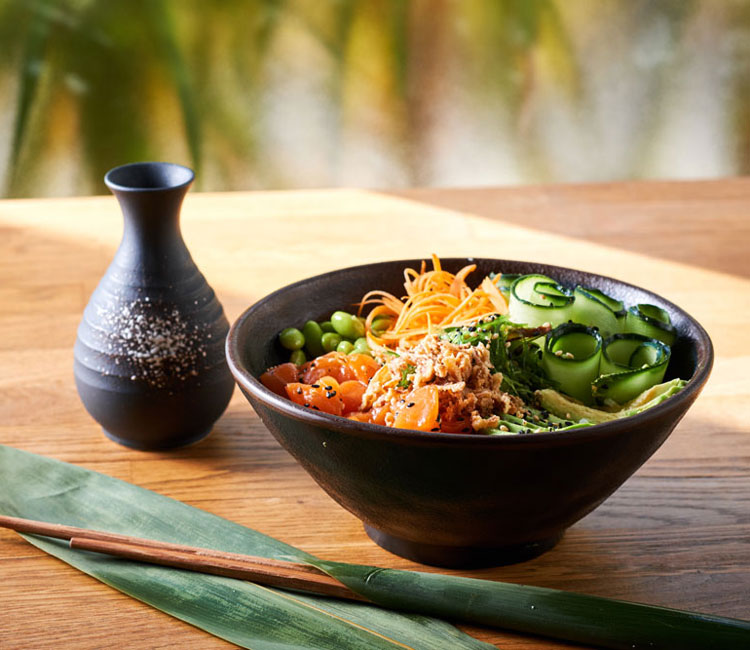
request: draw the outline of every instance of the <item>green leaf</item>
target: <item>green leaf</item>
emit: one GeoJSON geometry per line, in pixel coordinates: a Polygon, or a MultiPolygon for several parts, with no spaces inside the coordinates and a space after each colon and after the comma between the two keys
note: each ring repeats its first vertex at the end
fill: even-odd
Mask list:
{"type": "Polygon", "coordinates": [[[415,373],[416,367],[411,364],[407,364],[401,371],[401,378],[397,385],[400,389],[401,388],[407,389],[411,384],[411,380],[407,377],[415,373]]]}
{"type": "Polygon", "coordinates": [[[529,404],[533,401],[534,390],[555,385],[543,372],[539,359],[539,346],[533,341],[541,335],[537,328],[526,328],[502,315],[498,315],[492,320],[473,327],[451,327],[444,330],[441,335],[452,343],[476,345],[482,343],[488,348],[492,365],[503,377],[501,389],[519,397],[529,404]]]}
{"type": "Polygon", "coordinates": [[[359,593],[380,604],[401,611],[418,611],[436,616],[564,639],[598,647],[619,649],[646,648],[653,650],[702,650],[706,648],[721,648],[725,650],[745,650],[750,647],[750,622],[708,615],[560,591],[552,589],[429,573],[396,570],[329,562],[316,562],[317,566],[359,593]]]}
{"type": "Polygon", "coordinates": [[[190,69],[179,47],[172,12],[164,1],[156,2],[152,0],[147,6],[151,14],[151,23],[157,36],[157,47],[169,73],[169,78],[175,85],[184,123],[186,140],[192,163],[196,176],[200,176],[202,169],[202,125],[197,104],[197,97],[193,87],[190,69]]]}
{"type": "Polygon", "coordinates": [[[8,194],[14,196],[18,179],[21,156],[29,128],[34,101],[38,91],[40,78],[44,65],[44,58],[51,27],[51,19],[44,10],[48,8],[48,3],[40,2],[37,11],[32,13],[32,19],[24,49],[19,78],[19,88],[9,164],[11,172],[8,184],[8,194]]]}
{"type": "MultiPolygon", "coordinates": [[[[271,589],[243,581],[149,565],[70,549],[64,542],[41,537],[25,536],[32,544],[109,585],[148,604],[237,645],[258,650],[307,647],[320,649],[473,648],[489,647],[441,621],[411,614],[401,614],[367,605],[271,589]]],[[[145,489],[72,465],[0,445],[0,511],[4,514],[234,552],[311,563],[319,562],[313,556],[258,532],[145,489]]]]}

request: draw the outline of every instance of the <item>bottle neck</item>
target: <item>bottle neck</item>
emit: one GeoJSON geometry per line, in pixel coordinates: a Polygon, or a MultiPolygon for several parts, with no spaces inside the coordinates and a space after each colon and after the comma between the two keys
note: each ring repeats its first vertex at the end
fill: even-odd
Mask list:
{"type": "Polygon", "coordinates": [[[115,258],[117,265],[150,277],[157,277],[169,281],[184,274],[186,266],[192,265],[192,260],[180,233],[180,211],[187,187],[142,190],[114,191],[121,207],[124,219],[123,237],[115,258]]]}

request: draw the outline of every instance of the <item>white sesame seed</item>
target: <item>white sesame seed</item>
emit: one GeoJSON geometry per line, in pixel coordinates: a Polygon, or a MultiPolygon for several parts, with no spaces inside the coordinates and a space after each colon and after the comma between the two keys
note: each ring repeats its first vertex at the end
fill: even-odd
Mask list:
{"type": "Polygon", "coordinates": [[[207,354],[203,340],[204,329],[185,320],[176,306],[165,312],[146,297],[128,301],[121,297],[112,304],[100,309],[99,315],[104,323],[102,335],[107,337],[106,347],[116,366],[124,366],[131,381],[141,380],[154,387],[162,387],[176,380],[184,380],[197,374],[207,354]]]}

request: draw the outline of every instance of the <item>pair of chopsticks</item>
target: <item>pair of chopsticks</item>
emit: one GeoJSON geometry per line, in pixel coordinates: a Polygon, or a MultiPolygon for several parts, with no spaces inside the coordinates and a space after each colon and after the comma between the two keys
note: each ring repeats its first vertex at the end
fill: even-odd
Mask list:
{"type": "Polygon", "coordinates": [[[183,545],[39,521],[0,515],[0,527],[8,528],[18,532],[68,540],[70,548],[101,553],[137,561],[250,581],[264,585],[365,602],[370,601],[351,590],[339,581],[312,566],[286,561],[183,545]]]}

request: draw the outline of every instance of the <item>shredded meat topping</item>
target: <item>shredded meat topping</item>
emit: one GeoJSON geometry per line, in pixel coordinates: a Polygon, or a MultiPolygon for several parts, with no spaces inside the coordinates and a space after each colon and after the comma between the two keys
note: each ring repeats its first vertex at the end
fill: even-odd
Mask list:
{"type": "Polygon", "coordinates": [[[408,391],[433,383],[439,390],[439,422],[463,424],[476,431],[499,426],[499,417],[495,414],[502,413],[523,416],[525,411],[523,401],[501,390],[502,374],[494,371],[487,348],[483,344],[471,345],[458,345],[430,334],[413,346],[400,346],[397,351],[398,356],[384,355],[380,360],[385,364],[371,380],[363,397],[363,408],[378,409],[387,404],[396,404],[408,391]]]}

